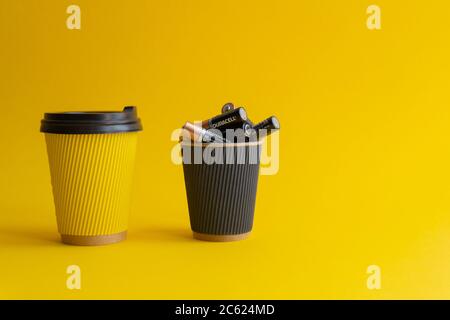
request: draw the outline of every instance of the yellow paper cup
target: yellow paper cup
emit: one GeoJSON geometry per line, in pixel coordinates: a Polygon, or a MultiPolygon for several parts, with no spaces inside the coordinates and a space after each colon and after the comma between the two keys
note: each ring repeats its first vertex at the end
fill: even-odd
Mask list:
{"type": "Polygon", "coordinates": [[[45,133],[58,230],[64,243],[76,245],[103,245],[123,241],[126,237],[130,204],[130,200],[138,131],[143,130],[135,107],[127,107],[121,112],[81,112],[45,113],[41,126],[41,131],[45,133]]]}

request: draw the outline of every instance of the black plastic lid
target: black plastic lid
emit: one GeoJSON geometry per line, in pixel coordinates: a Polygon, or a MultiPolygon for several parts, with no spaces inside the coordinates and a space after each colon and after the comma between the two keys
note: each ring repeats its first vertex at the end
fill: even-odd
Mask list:
{"type": "Polygon", "coordinates": [[[41,126],[40,131],[47,133],[70,134],[90,134],[111,133],[126,132],[141,131],[142,127],[141,122],[137,115],[137,108],[133,106],[127,106],[121,111],[84,112],[45,113],[44,118],[41,122],[41,126]]]}

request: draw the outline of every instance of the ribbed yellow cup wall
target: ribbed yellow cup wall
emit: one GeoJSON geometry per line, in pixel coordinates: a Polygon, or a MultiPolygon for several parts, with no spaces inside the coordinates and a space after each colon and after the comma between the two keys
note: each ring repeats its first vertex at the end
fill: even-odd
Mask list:
{"type": "Polygon", "coordinates": [[[45,135],[50,166],[52,184],[57,222],[59,233],[63,235],[92,236],[116,234],[127,230],[132,181],[137,140],[137,132],[127,132],[123,133],[99,134],[58,134],[46,133],[45,135]]]}

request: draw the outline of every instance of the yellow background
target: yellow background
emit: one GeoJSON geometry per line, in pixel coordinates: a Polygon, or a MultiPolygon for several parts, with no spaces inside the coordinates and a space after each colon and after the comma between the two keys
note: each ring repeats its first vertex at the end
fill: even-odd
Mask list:
{"type": "Polygon", "coordinates": [[[0,298],[402,298],[450,298],[450,137],[449,80],[450,68],[449,21],[450,4],[444,1],[311,1],[167,1],[86,1],[1,1],[0,10],[0,174],[0,298]],[[102,247],[73,247],[60,244],[56,228],[44,137],[38,130],[44,111],[119,109],[128,104],[137,105],[146,131],[140,133],[129,238],[125,243],[102,247]],[[253,234],[249,240],[235,243],[209,243],[191,240],[182,168],[170,162],[171,132],[187,121],[211,117],[227,100],[246,107],[254,122],[275,113],[282,124],[279,174],[260,177],[253,234]],[[366,7],[374,2],[382,9],[382,30],[372,32],[366,28],[366,7]],[[82,8],[82,30],[66,29],[66,7],[74,2],[82,8]],[[82,290],[66,290],[66,267],[70,264],[82,267],[82,290]],[[366,268],[372,264],[382,267],[382,290],[368,290],[366,268]]]}

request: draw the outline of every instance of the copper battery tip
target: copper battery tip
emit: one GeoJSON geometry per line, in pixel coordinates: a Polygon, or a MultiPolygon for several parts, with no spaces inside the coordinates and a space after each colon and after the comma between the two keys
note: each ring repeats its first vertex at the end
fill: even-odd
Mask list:
{"type": "Polygon", "coordinates": [[[196,134],[196,127],[193,123],[189,122],[186,122],[182,127],[182,131],[180,135],[180,141],[184,140],[197,141],[198,137],[198,134],[196,134]]]}
{"type": "Polygon", "coordinates": [[[201,124],[198,125],[198,126],[190,122],[186,122],[182,129],[183,129],[183,137],[185,137],[190,140],[194,142],[219,142],[223,143],[228,141],[227,140],[223,138],[223,136],[212,131],[206,130],[200,126],[201,124]]]}

